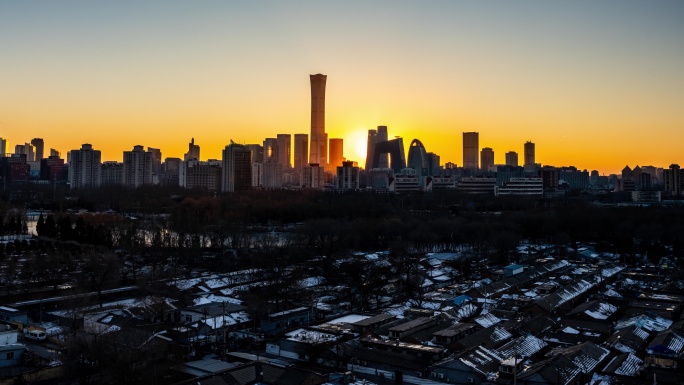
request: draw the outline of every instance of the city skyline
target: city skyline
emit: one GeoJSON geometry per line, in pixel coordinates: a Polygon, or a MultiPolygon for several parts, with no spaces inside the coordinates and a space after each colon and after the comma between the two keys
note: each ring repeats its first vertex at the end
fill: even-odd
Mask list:
{"type": "Polygon", "coordinates": [[[507,151],[523,154],[524,141],[534,141],[538,163],[617,173],[628,163],[664,167],[680,162],[679,143],[684,142],[684,117],[679,110],[684,103],[684,49],[682,44],[684,5],[678,2],[617,2],[557,4],[530,2],[490,5],[464,3],[434,4],[387,2],[297,5],[269,3],[267,7],[236,3],[132,3],[75,2],[79,7],[29,1],[0,5],[0,34],[5,50],[0,68],[0,136],[14,146],[39,138],[64,154],[88,142],[101,151],[103,160],[122,160],[123,152],[139,145],[161,149],[163,157],[183,158],[189,137],[202,146],[202,159],[218,158],[232,137],[238,143],[257,143],[281,133],[310,133],[310,87],[304,76],[317,73],[327,74],[325,131],[330,138],[344,138],[344,158],[364,164],[369,129],[384,125],[407,142],[418,138],[428,151],[440,155],[442,163],[462,164],[462,132],[479,132],[479,146],[493,148],[496,164],[504,164],[507,151]]]}

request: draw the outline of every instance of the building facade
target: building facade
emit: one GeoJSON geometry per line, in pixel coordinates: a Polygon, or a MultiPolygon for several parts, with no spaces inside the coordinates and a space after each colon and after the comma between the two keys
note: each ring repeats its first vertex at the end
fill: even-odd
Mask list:
{"type": "Polygon", "coordinates": [[[80,150],[72,150],[70,153],[69,176],[70,189],[79,189],[98,188],[101,184],[101,151],[93,149],[91,144],[83,144],[80,150]]]}
{"type": "Polygon", "coordinates": [[[310,75],[311,97],[311,124],[309,162],[323,165],[327,164],[327,135],[325,131],[325,93],[327,76],[322,74],[310,75]]]}
{"type": "Polygon", "coordinates": [[[250,150],[243,145],[232,143],[223,150],[222,166],[221,189],[222,192],[227,192],[244,191],[250,189],[252,183],[251,172],[252,166],[250,150]]]}
{"type": "Polygon", "coordinates": [[[146,152],[143,146],[139,145],[135,145],[132,151],[124,151],[123,156],[123,185],[130,188],[136,188],[145,185],[150,185],[153,181],[153,160],[154,154],[150,152],[146,152]]]}
{"type": "Polygon", "coordinates": [[[479,132],[463,132],[463,168],[474,170],[478,170],[479,168],[478,164],[479,146],[479,132]]]}

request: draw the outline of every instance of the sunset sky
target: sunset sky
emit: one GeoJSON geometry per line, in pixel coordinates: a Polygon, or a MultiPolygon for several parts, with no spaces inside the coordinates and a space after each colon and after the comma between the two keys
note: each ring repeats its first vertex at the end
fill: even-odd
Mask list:
{"type": "Polygon", "coordinates": [[[462,131],[479,131],[481,147],[493,147],[496,163],[504,163],[504,152],[517,151],[522,162],[523,145],[528,139],[536,143],[538,163],[558,166],[569,165],[613,174],[628,164],[665,167],[684,160],[684,1],[359,1],[61,1],[0,1],[0,137],[9,139],[11,148],[39,136],[63,154],[87,142],[102,151],[103,160],[121,160],[123,152],[138,144],[162,149],[163,157],[182,157],[192,136],[201,147],[202,158],[220,158],[222,148],[231,141],[261,144],[265,137],[310,132],[310,99],[309,74],[327,74],[326,130],[331,138],[344,137],[345,157],[362,163],[367,129],[387,124],[390,137],[403,136],[406,147],[416,137],[445,161],[462,165],[462,131]]]}

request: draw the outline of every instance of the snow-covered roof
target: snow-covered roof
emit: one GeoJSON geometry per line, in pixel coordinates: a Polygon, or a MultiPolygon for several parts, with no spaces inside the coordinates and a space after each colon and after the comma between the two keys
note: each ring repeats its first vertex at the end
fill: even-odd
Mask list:
{"type": "Polygon", "coordinates": [[[502,321],[501,319],[490,313],[485,314],[485,315],[475,318],[474,321],[484,328],[497,324],[502,321]]]}
{"type": "Polygon", "coordinates": [[[618,308],[614,305],[606,303],[599,303],[597,308],[593,310],[586,310],[584,313],[595,319],[599,319],[604,320],[610,317],[618,308]]]}
{"type": "Polygon", "coordinates": [[[300,342],[305,343],[314,344],[332,341],[336,341],[339,337],[335,335],[321,332],[303,329],[301,328],[285,334],[288,340],[300,342]]]}

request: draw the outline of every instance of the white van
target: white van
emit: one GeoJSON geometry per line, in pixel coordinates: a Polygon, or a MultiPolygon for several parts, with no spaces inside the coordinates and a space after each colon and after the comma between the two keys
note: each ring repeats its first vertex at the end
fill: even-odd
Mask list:
{"type": "Polygon", "coordinates": [[[33,340],[40,341],[44,341],[47,337],[46,333],[44,331],[36,330],[31,330],[26,334],[26,338],[33,340]]]}

